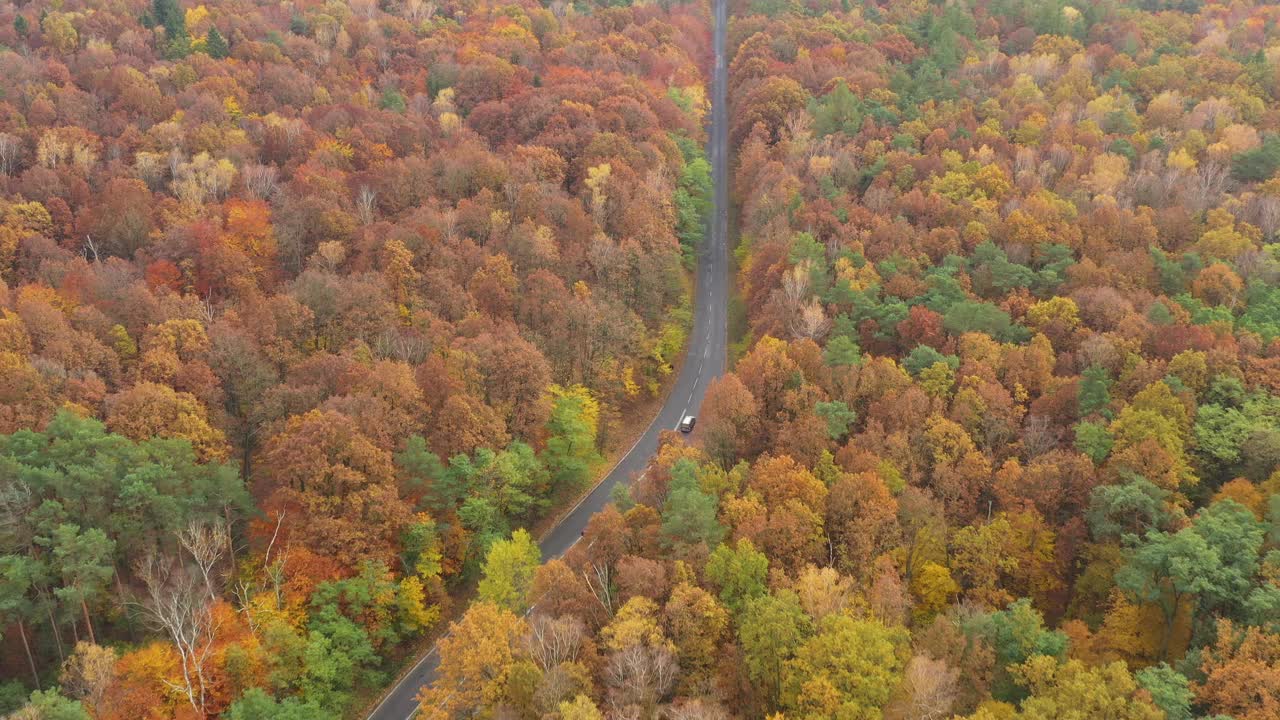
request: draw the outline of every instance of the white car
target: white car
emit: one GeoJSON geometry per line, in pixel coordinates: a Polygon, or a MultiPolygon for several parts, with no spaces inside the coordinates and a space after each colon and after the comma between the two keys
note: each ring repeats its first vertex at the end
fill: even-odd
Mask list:
{"type": "Polygon", "coordinates": [[[686,434],[692,432],[696,423],[696,417],[692,415],[685,415],[678,426],[679,431],[686,434]]]}

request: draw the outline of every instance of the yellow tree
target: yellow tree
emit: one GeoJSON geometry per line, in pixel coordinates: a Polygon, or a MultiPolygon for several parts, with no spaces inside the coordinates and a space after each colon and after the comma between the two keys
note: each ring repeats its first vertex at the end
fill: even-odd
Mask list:
{"type": "Polygon", "coordinates": [[[450,633],[439,642],[440,661],[435,682],[418,696],[420,714],[426,720],[449,720],[460,717],[486,717],[488,711],[503,700],[513,668],[519,662],[522,639],[528,630],[526,622],[509,611],[489,603],[479,602],[471,606],[461,620],[452,625],[450,633]]]}

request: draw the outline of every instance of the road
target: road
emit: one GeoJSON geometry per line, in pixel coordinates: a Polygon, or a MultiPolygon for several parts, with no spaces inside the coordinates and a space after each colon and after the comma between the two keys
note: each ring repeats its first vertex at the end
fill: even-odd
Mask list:
{"type": "MultiPolygon", "coordinates": [[[[614,485],[629,482],[644,470],[657,448],[660,431],[675,429],[685,414],[696,414],[710,381],[724,372],[727,360],[727,316],[729,281],[728,228],[727,68],[726,47],[727,0],[714,0],[714,65],[712,83],[712,109],[708,153],[711,162],[714,188],[714,207],[697,268],[693,323],[684,363],[668,398],[650,425],[601,483],[540,540],[543,560],[561,557],[580,537],[590,518],[607,504],[614,485]]],[[[418,690],[433,681],[439,660],[437,648],[433,647],[394,687],[368,717],[372,720],[406,720],[416,714],[418,690]]]]}

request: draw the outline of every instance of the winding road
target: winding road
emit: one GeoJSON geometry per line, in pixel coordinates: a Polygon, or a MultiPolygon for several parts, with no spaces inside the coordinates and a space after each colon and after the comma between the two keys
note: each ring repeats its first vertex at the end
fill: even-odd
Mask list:
{"type": "MultiPolygon", "coordinates": [[[[724,372],[727,360],[727,315],[729,282],[728,227],[727,69],[726,46],[727,0],[714,0],[714,62],[709,150],[714,188],[714,205],[709,229],[699,259],[696,280],[693,324],[684,362],[668,398],[645,432],[592,492],[575,505],[539,542],[544,561],[560,557],[578,541],[590,518],[608,503],[614,485],[629,482],[643,471],[657,447],[661,431],[675,429],[685,414],[696,414],[710,382],[724,372]]],[[[416,714],[418,690],[434,681],[439,660],[438,647],[434,646],[392,687],[369,716],[369,720],[407,720],[416,714]]]]}

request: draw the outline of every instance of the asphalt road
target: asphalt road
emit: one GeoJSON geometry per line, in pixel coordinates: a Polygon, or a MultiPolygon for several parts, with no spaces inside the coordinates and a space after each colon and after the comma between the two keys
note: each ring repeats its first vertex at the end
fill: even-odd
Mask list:
{"type": "MultiPolygon", "coordinates": [[[[727,233],[728,220],[727,75],[726,43],[727,0],[714,0],[714,40],[715,64],[712,82],[712,116],[708,150],[714,180],[714,208],[708,233],[699,259],[695,287],[694,318],[686,356],[679,375],[665,403],[644,433],[598,486],[565,516],[540,542],[544,561],[560,557],[579,539],[590,518],[608,503],[613,487],[619,483],[628,483],[642,472],[657,448],[660,431],[675,429],[685,414],[697,414],[709,382],[724,372],[727,360],[727,319],[729,268],[727,233]]],[[[437,648],[433,646],[398,683],[368,717],[372,720],[406,720],[416,713],[418,691],[433,681],[439,660],[437,648]]]]}

